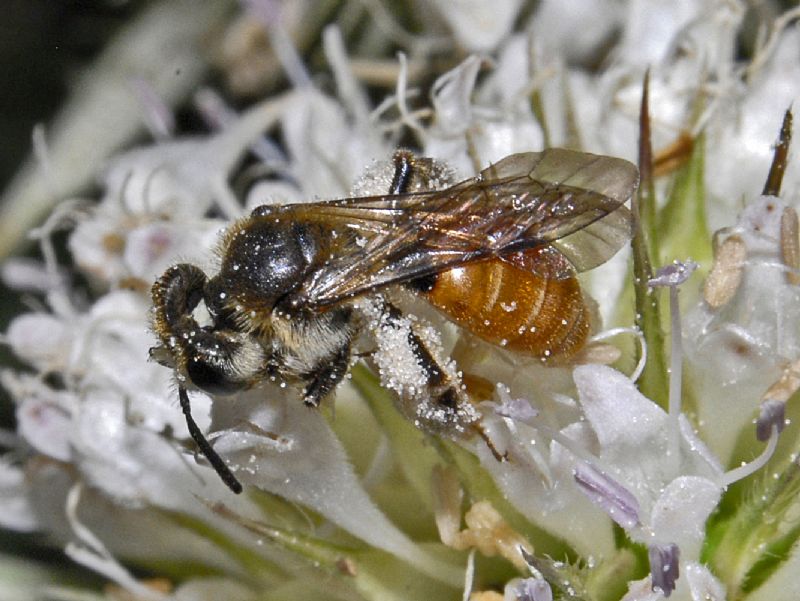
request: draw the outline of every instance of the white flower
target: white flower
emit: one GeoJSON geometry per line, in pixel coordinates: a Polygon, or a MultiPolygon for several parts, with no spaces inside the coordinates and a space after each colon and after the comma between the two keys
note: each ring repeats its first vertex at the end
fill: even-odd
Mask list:
{"type": "Polygon", "coordinates": [[[762,196],[751,201],[725,236],[735,238],[730,242],[742,244],[744,251],[743,264],[719,265],[719,269],[738,273],[740,284],[731,289],[726,303],[714,308],[706,300],[700,300],[687,317],[686,339],[688,363],[699,394],[705,400],[698,408],[699,423],[707,439],[721,458],[727,460],[741,431],[751,425],[758,402],[770,386],[780,378],[782,371],[800,356],[800,291],[787,276],[787,268],[782,259],[782,236],[781,223],[785,212],[793,210],[777,197],[762,196]]]}
{"type": "MultiPolygon", "coordinates": [[[[528,13],[520,1],[433,3],[409,32],[380,3],[362,2],[345,27],[321,27],[309,64],[326,59],[326,74],[309,73],[291,43],[305,44],[308,5],[251,0],[246,13],[268,27],[271,44],[254,33],[240,45],[250,67],[283,65],[292,89],[234,114],[211,89],[199,90],[193,104],[216,131],[208,135],[164,141],[111,158],[102,180],[104,193],[97,206],[65,202],[34,233],[44,261],[13,261],[2,269],[5,281],[38,298],[10,323],[2,339],[26,368],[3,369],[0,379],[15,403],[16,432],[0,432],[8,453],[0,464],[0,520],[5,528],[43,532],[73,559],[118,586],[103,597],[180,600],[281,598],[452,599],[548,601],[554,598],[622,598],[626,601],[777,598],[797,567],[794,459],[777,446],[779,432],[793,444],[785,414],[800,383],[799,242],[790,222],[799,173],[790,159],[780,198],[760,195],[781,113],[798,96],[797,31],[786,29],[797,10],[767,24],[748,64],[736,62],[751,14],[736,0],[662,2],[544,1],[528,13]],[[435,188],[444,188],[511,154],[556,145],[636,159],[644,72],[650,67],[651,140],[657,156],[678,139],[691,146],[654,185],[665,206],[642,218],[649,233],[665,230],[656,252],[666,255],[689,244],[702,273],[712,252],[709,232],[687,243],[681,228],[706,216],[717,233],[717,259],[701,300],[695,292],[694,263],[670,265],[649,282],[670,287],[672,366],[660,365],[661,341],[653,330],[634,334],[646,359],[615,339],[616,350],[601,346],[630,326],[602,331],[603,324],[631,326],[631,282],[625,252],[583,278],[597,335],[576,363],[551,368],[475,340],[414,295],[397,290],[397,305],[410,314],[379,332],[381,309],[365,298],[357,308],[366,324],[353,344],[352,376],[320,410],[304,407],[295,388],[266,374],[245,391],[226,396],[192,390],[184,376],[154,362],[150,285],[171,265],[190,262],[212,276],[220,262],[214,251],[221,231],[257,206],[387,193],[392,180],[392,151],[401,143],[439,160],[435,188]],[[448,379],[463,382],[476,401],[462,410],[481,435],[458,443],[421,433],[392,406],[392,390],[421,412],[429,410],[423,367],[409,350],[413,334],[426,340],[448,379]],[[186,389],[196,423],[233,474],[246,485],[245,494],[234,496],[195,448],[186,422],[186,389]],[[71,264],[58,264],[54,231],[74,226],[67,241],[71,264]],[[364,58],[373,49],[393,47],[406,53],[378,63],[364,58]],[[639,376],[644,366],[662,370],[659,389],[639,376]],[[150,584],[136,577],[128,565],[143,565],[158,578],[150,584]],[[679,283],[690,310],[683,328],[677,311],[679,283]],[[430,72],[435,54],[454,59],[446,72],[430,72]],[[769,475],[731,486],[761,468],[774,453],[769,475]],[[398,82],[393,92],[364,82],[387,81],[386,72],[398,82]],[[377,378],[357,362],[369,354],[377,378]],[[422,81],[431,86],[428,100],[418,94],[422,81]],[[755,198],[740,212],[740,198],[755,198]]],[[[220,319],[190,300],[197,329],[220,319]]],[[[675,257],[653,256],[655,266],[675,257]]],[[[56,599],[74,594],[53,588],[56,599]]]]}
{"type": "Polygon", "coordinates": [[[501,0],[490,5],[480,0],[468,0],[446,1],[436,0],[433,4],[446,20],[458,42],[465,48],[473,52],[479,52],[488,51],[497,47],[510,32],[515,18],[522,5],[521,0],[501,0]]]}

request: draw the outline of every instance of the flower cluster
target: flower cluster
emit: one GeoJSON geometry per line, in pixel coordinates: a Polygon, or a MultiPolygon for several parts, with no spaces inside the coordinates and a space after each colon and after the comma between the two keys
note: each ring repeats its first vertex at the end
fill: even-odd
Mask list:
{"type": "MultiPolygon", "coordinates": [[[[3,279],[31,299],[31,310],[14,318],[2,338],[23,366],[0,370],[0,381],[16,406],[16,432],[5,432],[0,470],[0,525],[9,530],[40,533],[107,584],[102,593],[81,588],[64,571],[23,565],[31,584],[0,581],[16,598],[230,600],[302,598],[542,600],[759,600],[797,597],[799,433],[792,423],[800,381],[800,241],[795,210],[800,173],[792,163],[790,120],[778,149],[773,148],[785,111],[800,94],[800,33],[790,26],[800,11],[782,13],[768,1],[757,10],[737,0],[540,2],[530,11],[518,0],[478,1],[429,3],[430,29],[410,33],[378,2],[345,2],[407,51],[387,62],[349,57],[342,27],[329,24],[320,35],[327,79],[308,72],[290,36],[314,3],[296,8],[251,0],[230,25],[220,60],[232,90],[262,81],[257,69],[278,63],[291,83],[236,114],[212,88],[195,90],[192,108],[215,131],[199,137],[171,137],[109,158],[97,203],[63,201],[31,235],[41,248],[41,260],[7,259],[3,279]],[[392,152],[403,144],[439,161],[443,185],[469,176],[511,154],[560,146],[641,162],[635,246],[581,277],[598,331],[569,365],[548,366],[474,339],[413,295],[400,295],[407,318],[370,349],[373,363],[356,357],[334,400],[315,411],[304,406],[297,388],[270,378],[232,396],[191,392],[192,414],[217,451],[246,489],[234,496],[195,448],[179,403],[175,373],[147,357],[155,343],[150,286],[171,264],[193,263],[212,275],[219,267],[215,248],[225,227],[257,206],[386,193],[392,152]],[[423,433],[394,406],[420,368],[407,344],[417,332],[474,398],[469,421],[479,420],[481,436],[456,440],[423,433]],[[438,53],[458,56],[432,80],[429,100],[421,99],[417,81],[438,53]],[[374,107],[375,84],[388,68],[392,87],[374,107]],[[56,232],[67,229],[68,265],[58,259],[56,232]],[[265,30],[272,44],[257,49],[265,30]]],[[[146,88],[143,114],[156,132],[167,108],[146,88]]]]}

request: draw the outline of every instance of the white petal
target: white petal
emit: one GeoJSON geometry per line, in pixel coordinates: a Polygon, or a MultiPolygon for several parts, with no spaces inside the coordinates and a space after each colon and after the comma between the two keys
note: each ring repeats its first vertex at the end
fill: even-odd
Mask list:
{"type": "Polygon", "coordinates": [[[17,404],[16,415],[18,432],[25,440],[29,444],[38,451],[60,461],[69,461],[71,454],[69,443],[70,419],[74,410],[79,404],[77,396],[70,392],[55,390],[48,386],[38,377],[6,370],[0,374],[0,381],[7,392],[11,394],[17,404]]]}
{"type": "Polygon", "coordinates": [[[293,102],[292,109],[284,114],[282,124],[287,148],[292,161],[292,172],[302,190],[302,197],[309,201],[318,198],[339,198],[345,195],[351,183],[360,175],[371,160],[388,156],[391,152],[382,142],[375,128],[364,124],[358,128],[354,128],[341,106],[333,100],[313,91],[309,91],[297,95],[293,102]]]}
{"type": "MultiPolygon", "coordinates": [[[[81,338],[71,352],[75,358],[73,368],[84,376],[83,386],[95,383],[103,387],[112,385],[118,390],[128,393],[128,419],[153,431],[161,431],[168,426],[179,435],[186,433],[186,426],[176,399],[171,370],[147,360],[148,350],[155,342],[154,336],[148,331],[147,318],[150,302],[144,297],[128,291],[119,290],[100,298],[92,307],[88,326],[83,329],[81,338]]],[[[203,428],[208,422],[202,416],[207,413],[209,400],[206,395],[199,393],[193,397],[193,407],[196,403],[199,424],[203,428]]]]}
{"type": "Polygon", "coordinates": [[[21,359],[42,370],[63,368],[68,352],[71,334],[66,324],[57,317],[46,313],[28,313],[15,318],[8,327],[7,338],[16,355],[21,359]]]}
{"type": "Polygon", "coordinates": [[[161,214],[199,217],[207,211],[212,201],[213,188],[209,180],[215,176],[223,174],[221,162],[225,159],[219,152],[215,157],[211,154],[213,140],[221,138],[223,134],[216,138],[178,141],[140,148],[116,157],[109,167],[105,180],[107,191],[103,202],[109,209],[141,215],[161,214]]]}
{"type": "Polygon", "coordinates": [[[15,290],[42,293],[47,292],[62,282],[62,278],[51,273],[42,261],[25,257],[12,257],[5,260],[0,267],[0,277],[6,286],[15,290]]]}
{"type": "Polygon", "coordinates": [[[215,448],[227,458],[230,466],[241,480],[313,509],[353,535],[378,548],[400,557],[433,577],[462,581],[458,571],[432,558],[391,523],[372,501],[357,478],[341,444],[320,413],[312,411],[293,399],[272,401],[264,396],[284,396],[273,389],[263,388],[237,396],[235,410],[240,416],[246,412],[248,422],[257,427],[261,433],[243,430],[225,432],[215,440],[215,448]]]}
{"type": "MultiPolygon", "coordinates": [[[[71,416],[63,403],[54,402],[46,397],[32,396],[25,399],[18,408],[16,414],[19,433],[38,451],[60,461],[69,461],[71,457],[71,450],[69,444],[69,435],[71,416]]],[[[52,396],[59,396],[57,392],[51,391],[52,396]]],[[[60,396],[70,396],[62,392],[60,396]]]]}
{"type": "Polygon", "coordinates": [[[24,532],[34,531],[40,527],[40,523],[29,500],[25,474],[21,468],[10,465],[5,461],[0,461],[0,525],[9,529],[24,532]]]}
{"type": "MultiPolygon", "coordinates": [[[[498,462],[482,442],[476,440],[477,450],[483,468],[489,472],[502,493],[526,518],[554,535],[567,541],[579,552],[587,556],[597,556],[612,552],[614,548],[612,522],[601,508],[595,505],[578,489],[573,476],[575,458],[560,445],[536,433],[534,429],[521,422],[512,422],[515,430],[510,433],[503,420],[492,413],[486,415],[482,423],[490,437],[499,448],[508,450],[512,460],[507,462],[498,462]]],[[[577,422],[561,431],[578,446],[589,449],[596,443],[594,435],[586,424],[577,422]]]]}
{"type": "Polygon", "coordinates": [[[245,496],[233,496],[211,468],[204,465],[196,465],[181,453],[177,446],[160,434],[129,423],[126,413],[126,399],[112,389],[97,390],[87,393],[72,428],[72,441],[78,455],[77,463],[88,482],[125,506],[140,507],[150,504],[200,516],[207,520],[208,509],[199,499],[222,501],[239,513],[253,515],[253,507],[245,496]]]}
{"type": "MultiPolygon", "coordinates": [[[[304,201],[301,193],[296,186],[289,183],[277,180],[279,181],[258,181],[248,190],[245,204],[245,208],[250,211],[258,206],[265,205],[273,205],[290,204],[304,201]]],[[[383,190],[388,190],[388,185],[383,190]]]]}
{"type": "Polygon", "coordinates": [[[629,378],[612,368],[600,365],[586,365],[575,368],[573,375],[578,391],[580,401],[586,416],[592,426],[603,449],[628,450],[643,449],[655,439],[661,439],[664,435],[664,426],[667,418],[666,413],[639,392],[629,378]]]}
{"type": "Polygon", "coordinates": [[[779,378],[784,365],[800,356],[800,329],[796,326],[800,321],[800,289],[788,283],[781,259],[780,240],[780,220],[786,205],[779,198],[761,196],[748,203],[737,221],[736,230],[745,243],[747,254],[741,283],[729,301],[717,310],[700,301],[686,317],[685,340],[688,367],[703,401],[698,408],[701,430],[714,451],[726,462],[743,428],[750,428],[756,404],[765,390],[779,378]]]}
{"type": "MultiPolygon", "coordinates": [[[[716,64],[718,60],[712,60],[708,55],[718,53],[721,48],[730,48],[730,41],[722,37],[726,29],[735,31],[735,27],[738,23],[737,14],[730,14],[724,5],[715,1],[685,0],[672,1],[666,0],[635,0],[628,5],[624,39],[621,46],[620,54],[625,63],[646,66],[662,63],[672,52],[676,52],[676,45],[681,42],[686,46],[690,46],[689,52],[696,54],[699,62],[716,64]],[[711,13],[716,10],[716,20],[708,18],[700,19],[704,12],[711,13]],[[722,21],[721,25],[714,27],[717,21],[722,21]],[[727,28],[721,27],[731,21],[727,28]],[[687,26],[694,26],[687,31],[687,26]]],[[[732,56],[724,56],[729,62],[732,56]]]]}
{"type": "Polygon", "coordinates": [[[484,52],[494,49],[510,32],[521,5],[521,0],[498,0],[488,3],[483,0],[435,0],[434,4],[450,26],[454,35],[462,47],[472,51],[484,52]]]}
{"type": "Polygon", "coordinates": [[[724,601],[727,599],[724,586],[709,570],[706,566],[695,562],[686,562],[681,565],[682,572],[681,576],[687,580],[690,589],[692,601],[724,601]]]}
{"type": "MultiPolygon", "coordinates": [[[[652,583],[649,574],[646,578],[636,581],[628,582],[628,591],[620,601],[663,601],[665,598],[661,592],[654,592],[652,589],[652,583]]],[[[670,598],[673,601],[675,601],[674,593],[670,598]]]]}
{"type": "Polygon", "coordinates": [[[701,440],[684,414],[680,414],[679,423],[682,440],[685,451],[682,457],[682,470],[686,473],[692,473],[698,475],[704,475],[714,480],[725,472],[718,458],[712,453],[703,440],[701,440]]]}
{"type": "MultiPolygon", "coordinates": [[[[708,203],[708,217],[711,230],[731,225],[731,217],[739,210],[741,198],[755,198],[761,193],[773,155],[773,148],[785,110],[800,101],[800,67],[796,58],[800,49],[800,32],[789,27],[781,36],[775,54],[752,78],[743,101],[739,89],[725,98],[730,103],[724,104],[708,128],[705,160],[706,174],[705,181],[714,201],[708,203]]],[[[783,191],[795,191],[800,183],[800,173],[793,161],[789,161],[783,184],[783,191]]]]}
{"type": "Polygon", "coordinates": [[[215,220],[197,220],[189,223],[171,222],[159,222],[147,223],[128,232],[122,259],[129,274],[150,283],[158,277],[170,266],[179,261],[203,265],[209,262],[211,251],[217,239],[218,231],[223,227],[223,223],[215,220]]]}
{"type": "Polygon", "coordinates": [[[460,64],[437,79],[433,87],[434,93],[432,101],[436,116],[434,132],[443,137],[449,137],[462,134],[469,126],[473,118],[471,101],[474,90],[476,80],[481,64],[480,58],[476,56],[470,56],[460,64]]]}
{"type": "Polygon", "coordinates": [[[657,543],[674,543],[678,545],[683,559],[688,560],[699,558],[700,547],[705,535],[705,524],[708,517],[717,506],[722,491],[719,485],[707,479],[693,476],[682,476],[669,483],[653,507],[651,517],[651,526],[654,538],[657,543]]]}
{"type": "Polygon", "coordinates": [[[536,12],[531,24],[534,34],[534,38],[547,53],[564,57],[571,62],[595,61],[599,50],[612,36],[619,35],[614,31],[621,26],[624,15],[624,6],[611,0],[544,0],[538,3],[536,12]]]}
{"type": "Polygon", "coordinates": [[[478,156],[478,162],[482,165],[490,165],[511,154],[527,151],[532,148],[541,148],[544,143],[544,139],[541,127],[530,115],[521,116],[513,115],[506,120],[478,121],[471,130],[471,140],[478,156]]]}
{"type": "Polygon", "coordinates": [[[99,211],[89,219],[80,221],[69,237],[68,247],[76,265],[85,272],[104,282],[117,281],[125,276],[125,269],[122,263],[121,251],[125,241],[125,231],[114,215],[99,211]]]}

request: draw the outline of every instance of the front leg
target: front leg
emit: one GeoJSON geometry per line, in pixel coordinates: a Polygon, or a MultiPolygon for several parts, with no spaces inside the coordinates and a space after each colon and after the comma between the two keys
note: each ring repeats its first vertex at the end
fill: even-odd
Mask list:
{"type": "Polygon", "coordinates": [[[338,385],[347,373],[350,364],[351,350],[349,340],[332,354],[324,364],[320,365],[313,371],[307,374],[308,383],[305,387],[303,395],[303,402],[310,407],[318,407],[323,399],[331,393],[338,385]]]}
{"type": "Polygon", "coordinates": [[[272,371],[276,377],[303,386],[303,400],[306,405],[316,407],[335,390],[348,371],[350,365],[352,342],[357,330],[351,307],[341,307],[319,314],[302,314],[276,313],[271,321],[272,371]]]}

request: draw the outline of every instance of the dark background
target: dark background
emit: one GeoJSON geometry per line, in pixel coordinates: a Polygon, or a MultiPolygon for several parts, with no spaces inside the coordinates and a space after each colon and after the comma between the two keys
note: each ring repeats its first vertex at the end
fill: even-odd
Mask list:
{"type": "Polygon", "coordinates": [[[0,98],[0,183],[4,189],[19,164],[29,155],[32,128],[38,122],[47,122],[54,114],[64,99],[71,80],[79,71],[87,66],[121,25],[144,4],[140,1],[80,0],[3,0],[0,22],[0,80],[4,83],[0,98]]]}
{"type": "MultiPolygon", "coordinates": [[[[72,79],[83,69],[87,68],[120,26],[145,4],[141,1],[77,0],[4,0],[0,9],[0,81],[2,85],[0,96],[0,186],[4,189],[20,165],[29,155],[31,148],[31,132],[35,124],[50,121],[64,100],[72,79]]],[[[48,551],[32,537],[4,531],[0,535],[0,552],[56,563],[68,563],[59,550],[48,551]]],[[[21,299],[0,284],[0,332],[5,331],[10,320],[24,308],[21,299]]],[[[13,405],[0,388],[0,428],[14,429],[13,405]]],[[[14,358],[5,346],[0,346],[0,368],[15,364],[14,358]]]]}

